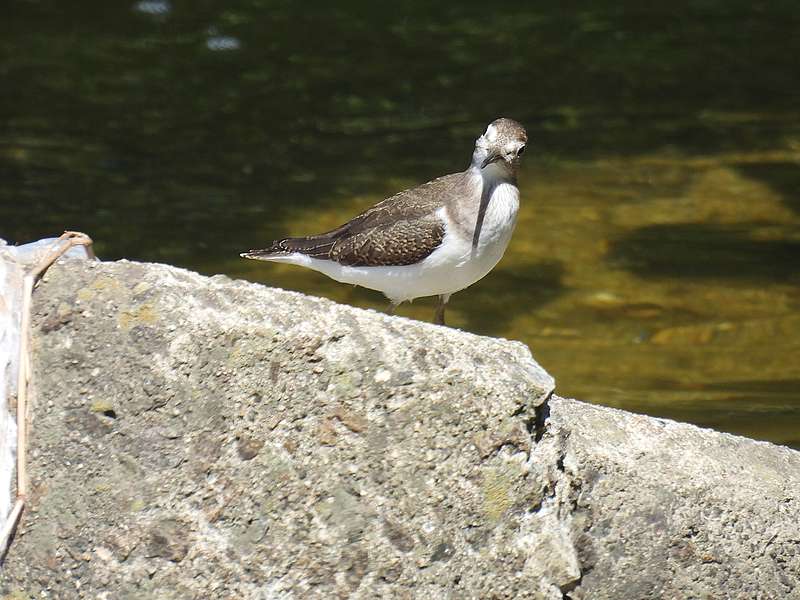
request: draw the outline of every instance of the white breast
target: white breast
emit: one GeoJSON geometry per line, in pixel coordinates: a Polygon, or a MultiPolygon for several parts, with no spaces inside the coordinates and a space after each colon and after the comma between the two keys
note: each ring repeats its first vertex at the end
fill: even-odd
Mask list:
{"type": "Polygon", "coordinates": [[[496,251],[498,244],[502,246],[500,253],[504,252],[509,241],[515,225],[519,206],[519,192],[517,186],[511,183],[504,182],[496,185],[487,207],[477,247],[477,254],[496,251]]]}

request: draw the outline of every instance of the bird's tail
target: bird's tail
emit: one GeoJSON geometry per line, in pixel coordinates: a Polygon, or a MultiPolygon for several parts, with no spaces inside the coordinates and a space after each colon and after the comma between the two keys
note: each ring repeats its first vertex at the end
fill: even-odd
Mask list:
{"type": "Polygon", "coordinates": [[[329,258],[330,251],[335,241],[331,236],[325,235],[319,236],[286,238],[272,242],[269,247],[262,249],[256,249],[241,253],[240,256],[244,258],[260,260],[273,260],[289,254],[298,253],[304,254],[316,258],[320,258],[324,259],[329,258]]]}
{"type": "Polygon", "coordinates": [[[244,258],[260,260],[269,260],[274,257],[278,256],[278,254],[267,249],[256,249],[240,253],[240,257],[244,258]]]}

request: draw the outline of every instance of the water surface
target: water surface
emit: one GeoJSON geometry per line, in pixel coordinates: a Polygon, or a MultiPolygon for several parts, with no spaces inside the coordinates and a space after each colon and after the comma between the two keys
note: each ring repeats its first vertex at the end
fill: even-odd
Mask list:
{"type": "MultiPolygon", "coordinates": [[[[800,50],[800,6],[793,2],[698,1],[653,7],[631,2],[570,3],[548,7],[503,4],[406,2],[392,7],[356,2],[101,3],[13,0],[0,27],[0,236],[19,243],[71,228],[90,232],[102,257],[168,262],[208,273],[223,273],[382,310],[386,303],[377,293],[345,286],[299,268],[242,261],[236,254],[277,237],[331,228],[384,196],[467,165],[475,137],[497,116],[511,116],[525,123],[532,141],[520,178],[523,200],[518,228],[504,260],[491,275],[450,301],[450,323],[474,332],[523,340],[557,380],[559,394],[800,446],[800,83],[795,66],[800,50]]],[[[434,304],[424,299],[399,309],[402,315],[430,320],[434,304]]]]}

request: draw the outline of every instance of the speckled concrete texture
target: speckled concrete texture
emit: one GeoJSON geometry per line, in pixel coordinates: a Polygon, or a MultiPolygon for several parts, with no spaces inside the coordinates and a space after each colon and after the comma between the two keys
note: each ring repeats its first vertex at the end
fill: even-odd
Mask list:
{"type": "Polygon", "coordinates": [[[582,576],[580,588],[586,599],[698,599],[775,600],[800,598],[800,453],[787,448],[674,422],[553,397],[548,404],[548,424],[540,446],[554,448],[562,476],[559,485],[571,489],[573,538],[578,550],[582,576]]]}
{"type": "Polygon", "coordinates": [[[30,471],[35,492],[3,569],[3,588],[32,596],[142,598],[531,597],[549,597],[577,577],[574,557],[545,574],[531,562],[529,539],[539,540],[543,521],[534,517],[546,486],[530,466],[531,427],[554,383],[521,344],[481,337],[221,277],[207,278],[167,266],[120,263],[89,264],[69,260],[52,268],[35,296],[35,399],[30,471]]]}
{"type": "Polygon", "coordinates": [[[488,599],[793,598],[798,586],[800,454],[780,447],[550,396],[555,385],[522,345],[385,315],[222,277],[208,278],[164,265],[63,261],[51,269],[35,295],[33,439],[29,459],[34,492],[0,574],[0,591],[12,598],[218,598],[268,599],[361,598],[488,599]]]}

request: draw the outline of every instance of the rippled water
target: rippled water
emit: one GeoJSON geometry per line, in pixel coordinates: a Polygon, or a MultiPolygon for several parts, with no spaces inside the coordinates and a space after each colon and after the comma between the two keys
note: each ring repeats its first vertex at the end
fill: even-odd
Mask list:
{"type": "MultiPolygon", "coordinates": [[[[75,227],[93,235],[100,256],[169,262],[209,273],[221,272],[380,310],[386,306],[380,294],[340,285],[303,269],[240,260],[237,253],[280,236],[331,228],[388,194],[467,165],[475,137],[498,115],[511,116],[526,124],[532,141],[520,178],[523,200],[517,231],[504,260],[489,277],[451,299],[449,321],[458,328],[523,340],[557,380],[560,394],[800,446],[800,85],[795,64],[800,51],[800,8],[793,2],[700,1],[651,9],[632,2],[576,3],[570,7],[411,2],[394,8],[362,3],[204,2],[186,5],[154,0],[115,6],[93,1],[74,6],[52,1],[14,1],[0,26],[0,236],[19,243],[75,227]]],[[[425,299],[400,309],[400,314],[430,320],[433,304],[425,299]]]]}

